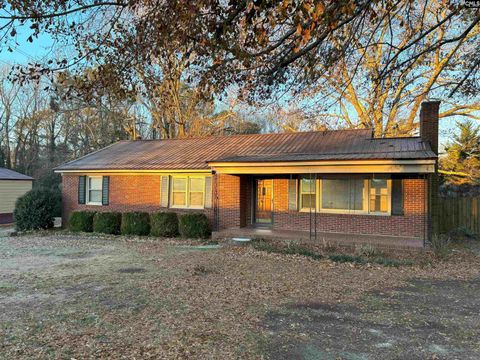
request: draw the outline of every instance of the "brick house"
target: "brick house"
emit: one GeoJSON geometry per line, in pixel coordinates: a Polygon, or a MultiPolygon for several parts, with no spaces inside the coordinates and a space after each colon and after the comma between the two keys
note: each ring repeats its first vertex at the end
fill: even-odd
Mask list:
{"type": "Polygon", "coordinates": [[[423,246],[430,232],[431,177],[436,173],[438,149],[438,118],[439,102],[424,102],[420,114],[420,136],[404,138],[374,138],[371,129],[271,134],[241,135],[179,139],[121,141],[58,167],[55,171],[62,174],[63,186],[63,220],[67,220],[73,210],[111,211],[147,211],[204,212],[210,221],[214,237],[224,237],[244,235],[265,237],[272,236],[320,241],[351,242],[375,242],[390,246],[423,246]]]}

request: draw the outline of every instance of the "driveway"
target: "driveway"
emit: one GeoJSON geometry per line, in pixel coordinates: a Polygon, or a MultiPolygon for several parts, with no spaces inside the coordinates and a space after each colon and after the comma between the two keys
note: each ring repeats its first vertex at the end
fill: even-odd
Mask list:
{"type": "Polygon", "coordinates": [[[91,359],[95,358],[246,359],[478,359],[480,331],[478,312],[480,308],[479,257],[466,249],[458,250],[446,261],[432,261],[427,254],[416,260],[414,266],[390,267],[333,263],[328,260],[316,260],[296,255],[271,254],[248,247],[222,247],[208,246],[192,240],[131,238],[85,235],[71,235],[56,231],[12,237],[0,237],[0,352],[5,359],[91,359]]]}

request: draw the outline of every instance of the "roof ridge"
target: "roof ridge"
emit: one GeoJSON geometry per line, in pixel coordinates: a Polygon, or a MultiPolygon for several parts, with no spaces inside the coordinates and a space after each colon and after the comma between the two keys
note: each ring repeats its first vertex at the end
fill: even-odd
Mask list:
{"type": "Polygon", "coordinates": [[[320,130],[303,131],[291,132],[277,132],[267,133],[245,134],[219,135],[209,135],[180,138],[154,139],[125,140],[122,141],[126,142],[142,142],[165,141],[170,141],[191,140],[213,138],[225,138],[240,137],[255,136],[290,135],[318,133],[346,132],[349,131],[368,132],[373,131],[369,127],[364,129],[346,129],[320,130]]]}

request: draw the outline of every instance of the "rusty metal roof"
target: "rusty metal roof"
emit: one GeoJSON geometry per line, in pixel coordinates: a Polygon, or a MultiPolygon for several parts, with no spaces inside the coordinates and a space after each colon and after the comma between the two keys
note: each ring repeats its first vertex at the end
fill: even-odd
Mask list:
{"type": "Polygon", "coordinates": [[[0,168],[0,180],[33,180],[33,178],[29,176],[22,174],[6,168],[0,168]]]}
{"type": "Polygon", "coordinates": [[[371,130],[345,130],[314,132],[240,135],[178,139],[121,141],[78,159],[59,166],[56,170],[162,170],[209,169],[208,162],[257,162],[325,160],[397,159],[432,159],[436,158],[428,143],[417,137],[373,139],[371,130]]]}

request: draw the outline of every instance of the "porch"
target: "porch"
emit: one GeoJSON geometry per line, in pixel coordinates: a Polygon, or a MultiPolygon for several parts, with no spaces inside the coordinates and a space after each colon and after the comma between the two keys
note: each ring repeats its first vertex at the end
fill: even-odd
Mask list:
{"type": "Polygon", "coordinates": [[[279,230],[266,227],[262,227],[248,226],[250,227],[224,229],[219,231],[212,232],[212,240],[228,240],[237,237],[245,237],[255,239],[289,241],[298,241],[301,243],[315,243],[319,245],[333,245],[341,247],[355,247],[368,244],[379,248],[390,249],[421,249],[425,246],[423,238],[416,238],[400,236],[360,234],[353,234],[329,232],[317,232],[315,239],[315,234],[308,231],[279,230]]]}

